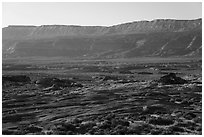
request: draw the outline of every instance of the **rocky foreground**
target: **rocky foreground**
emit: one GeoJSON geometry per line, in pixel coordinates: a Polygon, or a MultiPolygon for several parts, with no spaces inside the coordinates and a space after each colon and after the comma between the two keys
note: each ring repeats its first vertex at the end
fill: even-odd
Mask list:
{"type": "Polygon", "coordinates": [[[49,77],[30,77],[25,75],[13,76],[3,75],[3,86],[2,117],[3,127],[2,132],[4,135],[13,134],[66,134],[75,135],[79,134],[108,135],[116,135],[135,134],[139,135],[160,134],[166,135],[167,134],[202,134],[202,77],[198,75],[179,77],[174,73],[170,73],[156,80],[146,80],[122,79],[118,77],[108,76],[94,77],[89,81],[80,81],[80,79],[74,78],[65,79],[49,77]]]}

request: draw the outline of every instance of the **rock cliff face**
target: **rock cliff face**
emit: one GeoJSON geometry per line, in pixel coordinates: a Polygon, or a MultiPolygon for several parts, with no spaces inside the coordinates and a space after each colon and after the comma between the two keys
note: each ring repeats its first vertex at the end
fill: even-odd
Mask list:
{"type": "Polygon", "coordinates": [[[141,21],[122,24],[108,27],[100,26],[77,26],[55,25],[29,26],[9,26],[2,29],[3,39],[2,43],[3,57],[9,57],[49,56],[53,57],[57,56],[76,57],[85,58],[83,57],[102,58],[134,57],[147,56],[166,56],[164,57],[173,56],[201,56],[202,46],[202,19],[190,20],[170,20],[158,19],[160,20],[146,21],[141,21]]]}

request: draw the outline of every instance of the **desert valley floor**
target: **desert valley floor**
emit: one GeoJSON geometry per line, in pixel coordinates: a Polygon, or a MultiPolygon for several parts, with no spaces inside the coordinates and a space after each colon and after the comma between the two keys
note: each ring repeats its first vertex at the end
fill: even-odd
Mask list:
{"type": "Polygon", "coordinates": [[[140,59],[108,60],[70,60],[62,59],[38,60],[32,59],[23,61],[22,59],[3,60],[2,93],[2,134],[38,134],[42,135],[49,134],[78,134],[111,135],[136,134],[140,135],[159,134],[189,134],[202,134],[202,59],[179,59],[175,58],[171,59],[161,59],[142,58],[140,59]]]}

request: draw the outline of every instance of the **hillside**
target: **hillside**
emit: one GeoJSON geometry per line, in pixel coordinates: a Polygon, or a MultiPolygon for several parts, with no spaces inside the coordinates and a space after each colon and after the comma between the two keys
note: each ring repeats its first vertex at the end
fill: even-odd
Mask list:
{"type": "Polygon", "coordinates": [[[53,25],[31,26],[9,26],[2,29],[2,34],[3,40],[2,42],[3,58],[16,57],[44,56],[49,57],[63,56],[73,58],[77,57],[82,58],[86,57],[91,58],[115,58],[122,57],[120,58],[149,56],[160,56],[164,57],[175,56],[201,56],[202,46],[202,19],[190,20],[182,20],[158,19],[160,20],[146,21],[141,21],[122,24],[108,27],[100,26],[79,26],[53,25]]]}

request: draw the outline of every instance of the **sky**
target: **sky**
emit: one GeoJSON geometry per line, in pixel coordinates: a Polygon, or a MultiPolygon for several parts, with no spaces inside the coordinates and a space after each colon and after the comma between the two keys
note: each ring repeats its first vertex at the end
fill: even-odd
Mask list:
{"type": "Polygon", "coordinates": [[[55,25],[53,24],[62,25],[71,25],[94,26],[109,26],[124,23],[135,21],[145,20],[164,19],[181,19],[181,20],[202,18],[202,3],[200,2],[153,2],[152,3],[148,2],[108,2],[104,3],[100,2],[95,3],[85,2],[86,3],[79,2],[75,3],[71,2],[18,2],[2,2],[2,27],[5,27],[9,25],[33,25],[37,26],[44,25],[55,25]]]}

